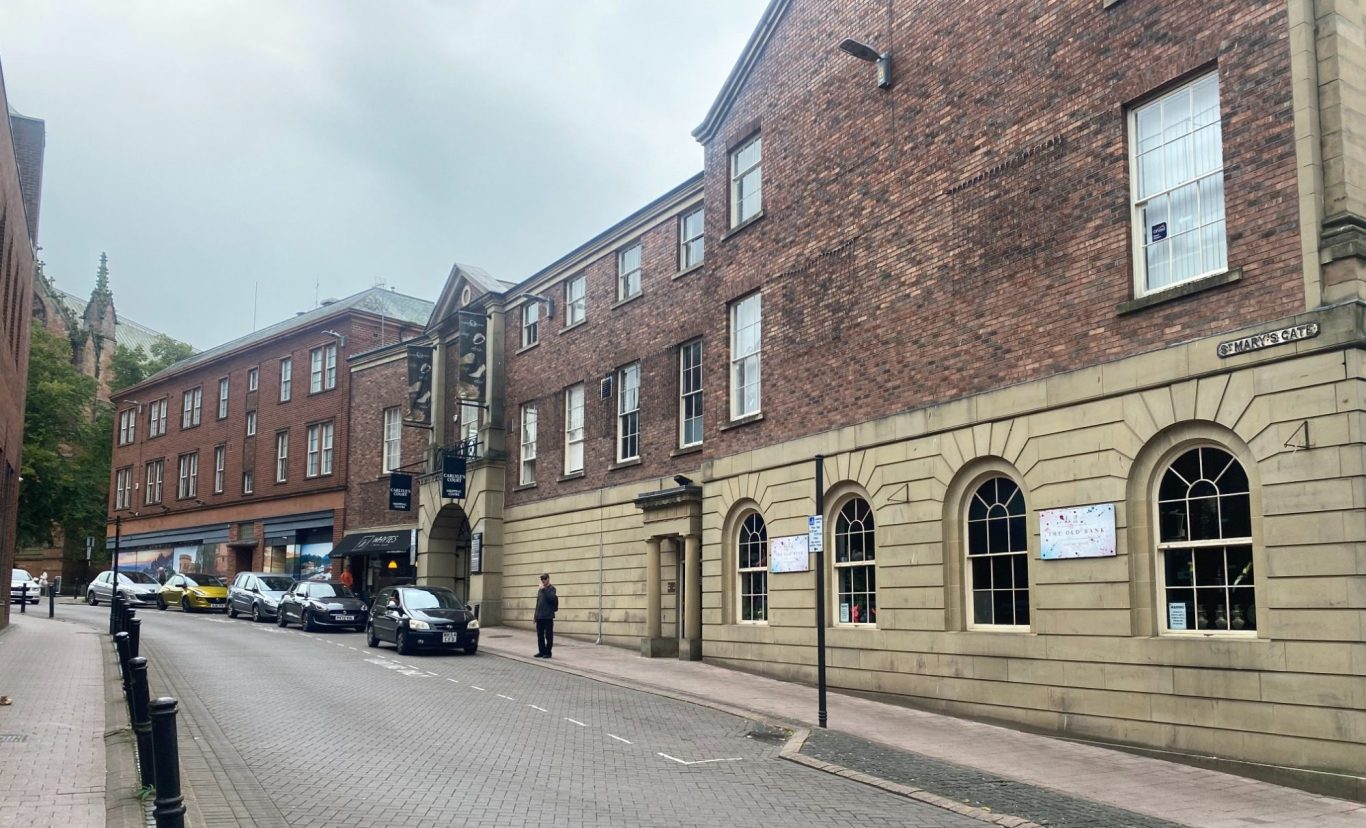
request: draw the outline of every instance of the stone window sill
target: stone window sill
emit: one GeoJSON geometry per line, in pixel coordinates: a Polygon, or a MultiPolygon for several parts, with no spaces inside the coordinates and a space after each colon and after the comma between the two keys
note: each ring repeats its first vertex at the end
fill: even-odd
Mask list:
{"type": "Polygon", "coordinates": [[[1124,302],[1117,306],[1115,312],[1117,316],[1122,316],[1229,284],[1239,281],[1242,275],[1241,269],[1235,268],[1188,282],[1182,283],[1165,290],[1140,297],[1124,302]]]}
{"type": "Polygon", "coordinates": [[[760,412],[732,420],[719,428],[722,432],[748,425],[753,423],[760,422],[765,418],[761,411],[760,412]]]}
{"type": "Polygon", "coordinates": [[[691,446],[674,449],[670,454],[671,457],[676,457],[699,453],[703,450],[703,444],[699,444],[691,446]]]}
{"type": "Polygon", "coordinates": [[[587,320],[585,316],[585,318],[561,328],[557,333],[561,335],[576,329],[586,324],[587,320]]]}
{"type": "Polygon", "coordinates": [[[704,266],[704,262],[700,262],[685,269],[679,271],[672,276],[672,279],[680,279],[701,270],[704,266]]]}
{"type": "Polygon", "coordinates": [[[515,351],[515,355],[519,355],[536,348],[540,343],[538,339],[537,341],[524,346],[515,351]]]}
{"type": "Polygon", "coordinates": [[[585,470],[580,470],[562,475],[558,478],[558,482],[565,482],[583,478],[585,475],[585,470]]]}
{"type": "Polygon", "coordinates": [[[639,457],[627,460],[610,464],[608,467],[609,472],[641,465],[642,461],[639,457]]]}
{"type": "Polygon", "coordinates": [[[631,296],[618,301],[610,307],[610,310],[615,310],[623,306],[640,299],[643,297],[643,290],[631,296]]]}
{"type": "Polygon", "coordinates": [[[725,242],[747,230],[764,219],[766,214],[762,211],[761,212],[742,223],[732,228],[721,237],[720,241],[725,242]]]}
{"type": "Polygon", "coordinates": [[[532,483],[520,484],[513,487],[513,492],[520,492],[530,490],[537,488],[537,483],[531,482],[532,483]]]}

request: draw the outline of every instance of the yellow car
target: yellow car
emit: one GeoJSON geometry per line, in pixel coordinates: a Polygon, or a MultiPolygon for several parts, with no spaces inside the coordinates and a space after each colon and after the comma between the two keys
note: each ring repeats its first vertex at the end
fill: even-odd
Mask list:
{"type": "Polygon", "coordinates": [[[160,589],[157,596],[157,605],[160,610],[166,610],[171,604],[178,604],[186,612],[202,610],[206,611],[227,612],[227,585],[221,577],[204,573],[174,573],[160,589]]]}

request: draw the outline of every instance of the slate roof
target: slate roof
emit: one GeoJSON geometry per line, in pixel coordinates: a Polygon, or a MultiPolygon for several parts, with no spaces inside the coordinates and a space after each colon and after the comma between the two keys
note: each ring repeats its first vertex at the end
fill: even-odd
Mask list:
{"type": "MultiPolygon", "coordinates": [[[[164,334],[118,314],[116,309],[115,344],[129,348],[141,347],[145,353],[150,354],[151,345],[164,334]]],[[[56,296],[71,312],[77,321],[83,319],[88,300],[59,289],[53,289],[56,296]]]]}

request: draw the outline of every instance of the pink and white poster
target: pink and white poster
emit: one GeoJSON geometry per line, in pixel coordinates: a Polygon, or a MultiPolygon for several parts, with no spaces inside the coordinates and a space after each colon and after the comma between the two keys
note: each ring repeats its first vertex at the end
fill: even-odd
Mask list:
{"type": "Polygon", "coordinates": [[[1059,509],[1041,510],[1040,515],[1040,558],[1044,560],[1116,556],[1115,508],[1113,503],[1107,503],[1059,509]]]}

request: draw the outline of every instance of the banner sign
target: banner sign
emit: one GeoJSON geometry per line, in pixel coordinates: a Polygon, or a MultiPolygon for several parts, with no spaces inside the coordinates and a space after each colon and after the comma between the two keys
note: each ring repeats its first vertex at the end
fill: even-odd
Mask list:
{"type": "Polygon", "coordinates": [[[487,321],[482,313],[459,313],[459,359],[458,398],[469,402],[484,402],[485,396],[487,321]]]}
{"type": "Polygon", "coordinates": [[[1045,560],[1075,558],[1116,556],[1115,508],[1113,503],[1108,503],[1061,509],[1041,510],[1040,515],[1040,558],[1045,560]]]}
{"type": "Polygon", "coordinates": [[[793,536],[777,537],[770,539],[770,573],[803,572],[809,571],[809,538],[807,534],[793,536]]]}
{"type": "Polygon", "coordinates": [[[472,533],[470,544],[470,559],[471,573],[478,574],[482,572],[482,554],[483,532],[472,533]]]}
{"type": "Polygon", "coordinates": [[[389,509],[399,511],[411,511],[412,507],[413,481],[413,476],[409,474],[391,473],[389,477],[389,509]]]}
{"type": "Polygon", "coordinates": [[[432,388],[433,349],[425,346],[408,346],[407,351],[408,385],[408,413],[406,418],[409,422],[430,425],[432,420],[431,408],[432,388]]]}
{"type": "Polygon", "coordinates": [[[447,455],[443,457],[441,480],[441,497],[449,499],[463,499],[466,494],[466,485],[467,463],[466,458],[447,455]]]}

